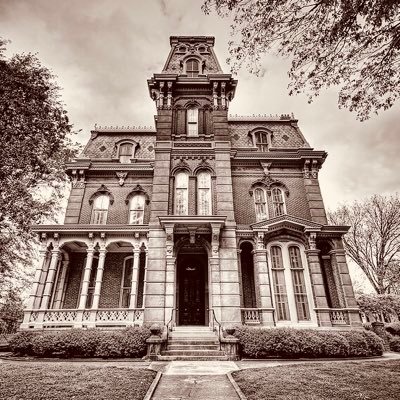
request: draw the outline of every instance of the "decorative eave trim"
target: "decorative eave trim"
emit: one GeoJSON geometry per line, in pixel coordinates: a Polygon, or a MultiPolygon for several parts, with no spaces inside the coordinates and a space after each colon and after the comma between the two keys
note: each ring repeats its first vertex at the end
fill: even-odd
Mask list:
{"type": "Polygon", "coordinates": [[[297,217],[285,214],[284,215],[267,220],[262,221],[249,225],[253,231],[267,231],[280,225],[286,225],[286,227],[290,225],[294,225],[299,226],[303,228],[304,232],[317,232],[322,230],[323,224],[316,223],[312,221],[306,220],[302,218],[297,217]]]}
{"type": "Polygon", "coordinates": [[[54,225],[32,225],[32,231],[39,234],[45,233],[50,234],[56,233],[69,235],[74,234],[99,233],[114,234],[129,234],[133,235],[137,232],[147,232],[149,229],[147,224],[139,225],[117,224],[114,225],[110,224],[105,225],[85,224],[69,224],[59,225],[54,224],[54,225]]]}

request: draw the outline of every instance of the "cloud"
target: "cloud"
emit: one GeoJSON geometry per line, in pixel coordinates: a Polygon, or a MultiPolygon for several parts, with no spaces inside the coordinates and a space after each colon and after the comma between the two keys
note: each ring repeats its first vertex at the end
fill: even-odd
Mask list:
{"type": "MultiPolygon", "coordinates": [[[[95,123],[102,125],[152,125],[155,107],[148,94],[147,81],[153,74],[161,71],[169,52],[169,35],[211,35],[216,37],[215,50],[224,71],[230,72],[224,60],[228,57],[229,21],[213,15],[205,17],[200,10],[201,2],[190,2],[183,0],[138,1],[108,0],[63,1],[59,0],[28,0],[10,1],[0,0],[0,21],[3,37],[13,40],[8,52],[37,52],[42,62],[56,73],[58,83],[64,88],[62,94],[73,123],[84,131],[78,138],[85,143],[95,123]]],[[[234,114],[295,113],[303,133],[313,147],[328,151],[329,156],[320,173],[320,180],[325,202],[330,209],[343,201],[348,201],[376,193],[394,192],[400,188],[400,136],[397,129],[400,117],[394,109],[363,123],[356,121],[353,114],[337,108],[337,92],[333,89],[324,92],[310,106],[304,96],[288,97],[287,61],[268,55],[263,60],[264,77],[256,77],[243,70],[238,75],[239,84],[230,112],[234,114]]]]}

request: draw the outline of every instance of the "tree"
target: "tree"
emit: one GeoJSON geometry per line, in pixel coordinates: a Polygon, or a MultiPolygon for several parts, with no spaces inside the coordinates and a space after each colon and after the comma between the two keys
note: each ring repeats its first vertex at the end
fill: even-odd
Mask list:
{"type": "Polygon", "coordinates": [[[23,316],[23,304],[19,293],[14,289],[10,288],[7,292],[2,302],[0,302],[0,334],[10,334],[16,332],[22,320],[23,316]]]}
{"type": "Polygon", "coordinates": [[[321,89],[339,85],[338,105],[356,113],[358,119],[365,120],[373,113],[390,108],[399,96],[400,90],[400,3],[395,0],[246,0],[205,0],[202,7],[206,14],[215,9],[220,16],[233,17],[231,28],[231,35],[234,39],[229,44],[230,57],[227,61],[235,73],[245,63],[252,73],[262,73],[260,62],[263,53],[272,52],[291,59],[289,94],[307,93],[309,103],[320,93],[321,89]]]}
{"type": "Polygon", "coordinates": [[[354,202],[351,206],[343,205],[334,212],[328,213],[330,221],[336,225],[351,225],[350,231],[344,236],[344,244],[348,255],[364,272],[378,294],[398,293],[400,286],[400,199],[398,194],[390,196],[375,195],[363,202],[354,202]]]}
{"type": "Polygon", "coordinates": [[[71,142],[72,126],[62,103],[59,98],[59,88],[54,81],[54,77],[50,71],[41,65],[37,57],[31,54],[18,54],[9,58],[5,58],[5,46],[7,42],[0,38],[0,135],[1,139],[0,154],[0,288],[7,278],[14,277],[18,266],[27,267],[31,264],[36,241],[31,231],[31,225],[53,217],[56,212],[67,179],[64,170],[64,163],[77,153],[76,148],[71,142]]]}

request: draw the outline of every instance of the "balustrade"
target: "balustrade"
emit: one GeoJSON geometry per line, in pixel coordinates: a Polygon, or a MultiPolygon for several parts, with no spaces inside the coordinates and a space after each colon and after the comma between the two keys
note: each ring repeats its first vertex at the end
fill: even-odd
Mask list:
{"type": "Polygon", "coordinates": [[[242,308],[241,311],[243,324],[248,325],[252,325],[261,324],[261,309],[253,308],[242,308]]]}

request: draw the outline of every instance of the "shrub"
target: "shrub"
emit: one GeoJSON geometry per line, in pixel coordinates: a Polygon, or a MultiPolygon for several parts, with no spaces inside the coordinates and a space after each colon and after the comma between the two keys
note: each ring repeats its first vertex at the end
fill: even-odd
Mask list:
{"type": "Polygon", "coordinates": [[[383,351],[383,341],[376,335],[372,332],[351,330],[342,332],[326,331],[319,331],[310,329],[302,330],[298,330],[290,328],[279,328],[267,329],[243,327],[237,327],[234,335],[239,339],[239,343],[242,356],[252,358],[282,357],[291,358],[305,357],[309,358],[320,357],[353,357],[377,355],[381,355],[383,351]]]}
{"type": "Polygon", "coordinates": [[[389,340],[389,342],[390,350],[396,352],[400,352],[400,336],[394,336],[390,335],[389,340]]]}
{"type": "Polygon", "coordinates": [[[33,332],[27,331],[22,331],[13,335],[9,341],[9,345],[13,353],[17,355],[31,355],[33,354],[32,347],[32,340],[35,335],[33,332]]]}
{"type": "Polygon", "coordinates": [[[363,326],[366,331],[372,331],[372,324],[369,322],[365,322],[367,323],[363,323],[363,326]]]}
{"type": "Polygon", "coordinates": [[[385,326],[386,331],[390,333],[392,335],[400,336],[400,322],[395,322],[387,324],[385,326]]]}
{"type": "Polygon", "coordinates": [[[140,357],[146,353],[146,340],[150,335],[150,330],[146,327],[135,327],[120,331],[108,332],[95,329],[84,330],[82,329],[75,329],[63,331],[42,332],[38,333],[36,332],[24,331],[14,335],[10,341],[11,348],[14,353],[20,355],[34,355],[40,357],[49,357],[53,356],[68,357],[103,357],[107,358],[116,357],[140,357]]]}

